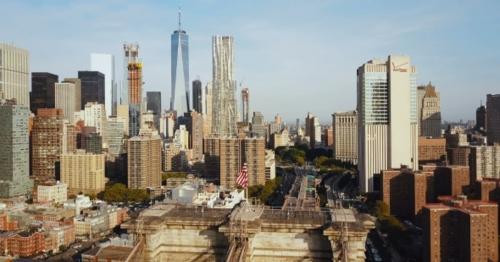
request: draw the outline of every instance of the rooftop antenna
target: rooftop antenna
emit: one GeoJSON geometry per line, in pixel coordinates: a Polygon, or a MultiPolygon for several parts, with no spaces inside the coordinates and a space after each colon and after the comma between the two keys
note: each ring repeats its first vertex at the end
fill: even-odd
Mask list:
{"type": "Polygon", "coordinates": [[[179,33],[181,30],[181,8],[179,5],[178,10],[178,21],[179,33]]]}

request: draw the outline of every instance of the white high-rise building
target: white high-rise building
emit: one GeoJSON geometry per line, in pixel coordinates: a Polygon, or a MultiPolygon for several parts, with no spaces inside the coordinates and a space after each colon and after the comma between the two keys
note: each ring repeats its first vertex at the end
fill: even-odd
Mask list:
{"type": "Polygon", "coordinates": [[[206,86],[205,88],[203,118],[204,128],[203,132],[204,136],[205,137],[209,136],[212,132],[212,116],[213,118],[212,108],[213,104],[212,103],[212,94],[213,94],[211,81],[206,86]]]}
{"type": "Polygon", "coordinates": [[[212,83],[213,87],[212,94],[212,134],[221,137],[229,137],[236,136],[237,131],[236,124],[238,118],[235,95],[236,89],[236,81],[233,80],[233,66],[234,62],[233,47],[234,40],[232,36],[213,36],[212,41],[212,45],[213,79],[212,83]]]}
{"type": "Polygon", "coordinates": [[[85,126],[94,127],[96,128],[96,133],[97,133],[101,134],[104,124],[106,120],[106,112],[105,108],[103,104],[99,104],[95,102],[90,102],[85,105],[84,114],[84,118],[85,126]]]}
{"type": "Polygon", "coordinates": [[[73,123],[74,117],[75,112],[79,112],[81,107],[81,88],[80,84],[76,84],[73,82],[65,81],[62,83],[55,83],[55,107],[63,110],[64,119],[68,120],[71,123],[73,123]]]}
{"type": "Polygon", "coordinates": [[[373,176],[388,168],[398,168],[402,165],[406,165],[410,168],[417,169],[418,165],[418,136],[416,74],[416,68],[411,65],[409,56],[398,56],[390,55],[387,60],[372,60],[359,67],[357,71],[357,100],[358,122],[358,150],[359,158],[358,165],[360,188],[361,192],[369,192],[374,191],[373,184],[373,176]]]}
{"type": "Polygon", "coordinates": [[[110,54],[92,53],[91,56],[91,71],[99,71],[105,75],[105,105],[106,111],[108,115],[116,115],[116,109],[118,101],[117,92],[117,84],[115,78],[115,63],[114,56],[110,54]]]}
{"type": "Polygon", "coordinates": [[[4,43],[0,43],[0,99],[15,99],[18,106],[19,105],[30,107],[30,101],[29,97],[30,87],[29,88],[30,81],[30,77],[29,54],[28,50],[20,48],[4,43]]]}

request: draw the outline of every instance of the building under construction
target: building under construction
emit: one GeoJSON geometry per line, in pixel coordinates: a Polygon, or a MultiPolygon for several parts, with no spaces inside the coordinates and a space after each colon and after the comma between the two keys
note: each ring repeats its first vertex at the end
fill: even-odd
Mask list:
{"type": "Polygon", "coordinates": [[[138,51],[139,47],[138,44],[124,44],[126,77],[127,89],[127,96],[129,111],[129,136],[131,137],[135,136],[139,133],[140,125],[141,104],[142,100],[142,64],[139,59],[138,55],[138,51]]]}

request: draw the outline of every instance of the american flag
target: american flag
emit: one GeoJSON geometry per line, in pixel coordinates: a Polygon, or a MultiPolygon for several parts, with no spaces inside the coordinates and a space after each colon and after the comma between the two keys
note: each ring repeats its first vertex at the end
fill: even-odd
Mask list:
{"type": "Polygon", "coordinates": [[[236,180],[237,185],[242,186],[240,187],[247,188],[248,186],[248,174],[247,165],[248,164],[244,163],[236,180]]]}

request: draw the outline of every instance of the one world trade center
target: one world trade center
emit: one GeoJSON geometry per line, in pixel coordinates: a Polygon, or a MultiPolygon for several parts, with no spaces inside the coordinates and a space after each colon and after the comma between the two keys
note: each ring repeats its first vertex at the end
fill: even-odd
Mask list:
{"type": "Polygon", "coordinates": [[[189,63],[188,40],[188,35],[181,27],[181,13],[179,9],[178,24],[178,30],[174,31],[171,37],[171,93],[170,110],[177,112],[177,116],[182,116],[185,112],[189,112],[189,63]]]}

